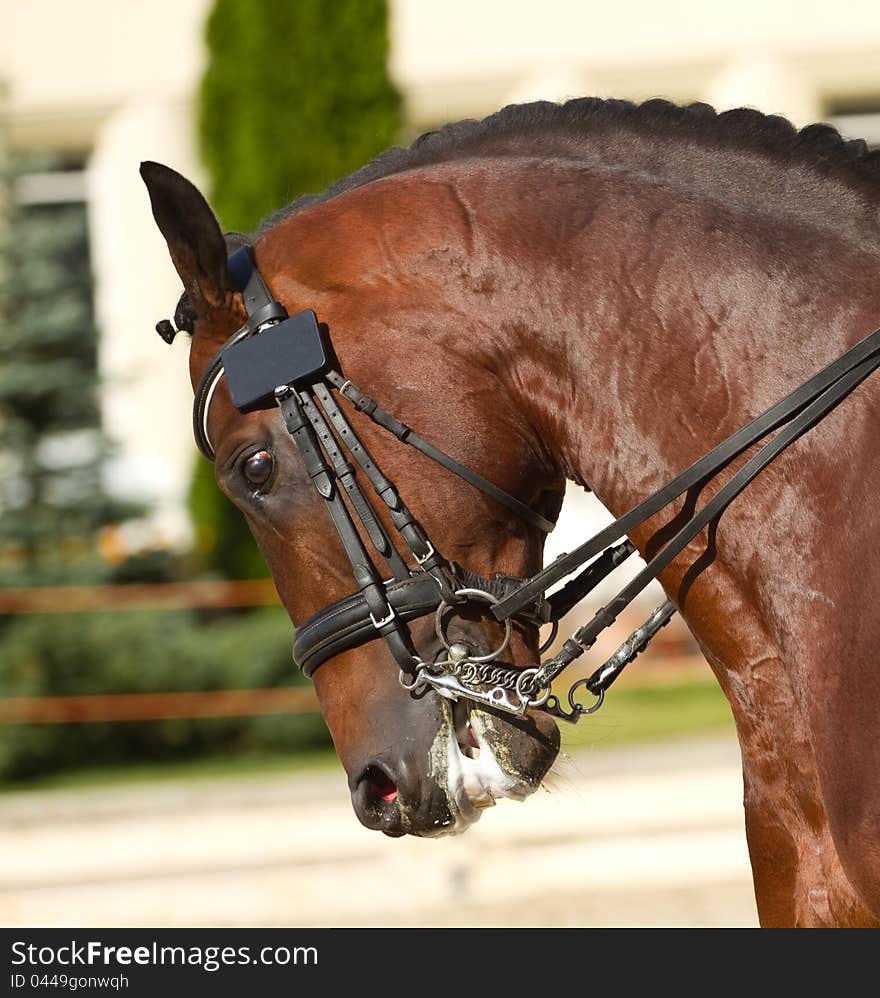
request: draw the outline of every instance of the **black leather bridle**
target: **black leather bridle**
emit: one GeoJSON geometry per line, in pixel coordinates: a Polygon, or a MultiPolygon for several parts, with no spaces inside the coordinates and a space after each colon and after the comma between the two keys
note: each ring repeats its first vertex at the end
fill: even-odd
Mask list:
{"type": "Polygon", "coordinates": [[[347,553],[358,590],[323,609],[297,627],[293,657],[307,677],[333,656],[379,637],[386,641],[400,669],[401,685],[417,694],[429,687],[452,699],[465,698],[518,715],[538,707],[563,720],[574,721],[600,707],[606,690],[676,611],[668,600],[659,606],[604,664],[569,689],[567,707],[550,691],[553,680],[592,645],[646,586],[786,447],[810,430],[880,365],[880,329],[875,331],[605,529],[528,580],[502,575],[485,579],[442,557],[358,436],[334,394],[342,396],[375,423],[508,508],[531,526],[548,533],[554,525],[539,513],[429,443],[382,408],[338,372],[328,333],[311,310],[292,316],[270,294],[256,266],[250,245],[228,258],[233,286],[242,293],[248,319],[212,358],[196,390],[193,414],[194,435],[199,449],[211,461],[215,454],[206,428],[211,401],[221,377],[226,377],[233,403],[242,412],[277,405],[347,553]],[[512,621],[533,628],[550,622],[554,629],[541,651],[552,641],[559,620],[636,550],[626,535],[690,489],[703,485],[743,452],[775,430],[780,430],[698,511],[693,514],[626,587],[567,640],[558,654],[537,667],[523,670],[497,663],[510,637],[512,621]],[[449,617],[474,604],[504,625],[505,635],[501,646],[484,656],[445,635],[449,617]],[[431,614],[446,652],[439,662],[423,662],[413,644],[407,623],[431,614]],[[394,529],[417,567],[410,568],[361,488],[355,466],[387,509],[394,529]],[[388,577],[377,569],[351,514],[355,512],[374,552],[385,563],[388,577]],[[597,698],[587,707],[574,698],[581,685],[597,698]],[[547,597],[547,590],[579,569],[579,574],[547,597]]]}

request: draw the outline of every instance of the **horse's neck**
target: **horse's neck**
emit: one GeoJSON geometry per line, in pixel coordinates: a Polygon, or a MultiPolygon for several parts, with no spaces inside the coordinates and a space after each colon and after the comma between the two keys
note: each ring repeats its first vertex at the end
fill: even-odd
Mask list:
{"type": "Polygon", "coordinates": [[[538,378],[533,352],[522,359],[529,376],[518,370],[517,344],[511,345],[511,384],[528,387],[519,396],[567,475],[590,486],[613,513],[620,514],[880,324],[880,254],[872,257],[855,237],[851,244],[841,235],[730,215],[715,203],[690,201],[666,188],[623,176],[580,187],[582,203],[561,206],[557,225],[570,239],[541,256],[537,274],[522,282],[555,287],[562,304],[542,313],[543,292],[523,294],[521,321],[532,325],[542,352],[538,378]]]}
{"type": "Polygon", "coordinates": [[[767,215],[743,216],[721,204],[634,173],[589,168],[572,161],[501,159],[452,162],[373,182],[280,224],[262,252],[269,272],[286,272],[290,295],[312,304],[340,332],[351,326],[350,340],[341,344],[349,366],[373,385],[388,367],[370,346],[369,324],[410,328],[418,308],[418,329],[411,339],[414,366],[431,351],[434,372],[445,372],[444,357],[465,355],[504,388],[505,404],[518,410],[567,477],[589,484],[612,512],[620,514],[880,323],[880,251],[871,257],[857,235],[813,229],[767,215]],[[357,295],[356,321],[336,311],[354,289],[357,295]]]}
{"type": "MultiPolygon", "coordinates": [[[[538,254],[535,279],[519,300],[519,327],[531,326],[538,349],[524,352],[511,342],[509,387],[567,476],[587,483],[615,517],[629,509],[880,324],[880,260],[830,234],[776,230],[763,221],[719,220],[712,227],[712,206],[687,205],[663,208],[663,191],[644,201],[622,194],[605,209],[597,205],[588,224],[575,229],[567,248],[538,254]],[[554,306],[543,288],[552,287],[559,298],[554,306]]],[[[857,612],[860,599],[874,595],[851,585],[844,601],[835,544],[851,552],[854,578],[877,578],[870,563],[870,524],[861,513],[828,532],[825,509],[880,488],[877,470],[866,471],[864,456],[873,451],[870,411],[880,405],[880,382],[874,381],[773,464],[723,516],[660,575],[660,581],[681,612],[734,707],[745,753],[757,766],[763,738],[780,737],[780,749],[807,738],[798,713],[798,698],[857,612]],[[763,713],[778,725],[774,734],[758,731],[749,748],[749,718],[763,713]],[[762,679],[754,686],[749,678],[753,667],[762,679]]],[[[656,534],[675,514],[667,510],[630,535],[643,554],[655,548],[656,534]]],[[[700,507],[718,486],[711,482],[697,500],[700,507]]]]}
{"type": "MultiPolygon", "coordinates": [[[[572,209],[536,227],[539,233],[554,225],[560,241],[539,246],[513,300],[496,303],[511,331],[507,385],[566,474],[589,483],[612,512],[618,516],[880,324],[880,259],[839,235],[729,216],[716,206],[673,202],[660,190],[640,199],[622,183],[615,201],[572,209]]],[[[747,822],[762,919],[772,924],[877,923],[864,904],[879,883],[869,860],[872,828],[861,816],[878,814],[876,738],[871,739],[880,707],[876,667],[880,575],[876,567],[875,495],[880,488],[875,417],[880,410],[880,383],[874,376],[804,440],[781,456],[724,515],[661,574],[661,583],[682,611],[731,704],[742,749],[747,822]],[[852,870],[868,887],[857,897],[852,870]],[[832,837],[825,813],[845,834],[832,837]]],[[[643,551],[670,514],[664,513],[633,537],[643,551]]]]}

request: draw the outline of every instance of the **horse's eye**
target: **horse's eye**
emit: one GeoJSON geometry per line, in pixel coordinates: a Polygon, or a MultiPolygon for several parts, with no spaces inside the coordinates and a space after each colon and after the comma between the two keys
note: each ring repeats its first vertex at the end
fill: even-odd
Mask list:
{"type": "Polygon", "coordinates": [[[248,456],[242,466],[243,475],[248,483],[255,487],[262,487],[270,480],[274,467],[274,458],[267,450],[260,450],[248,456]]]}

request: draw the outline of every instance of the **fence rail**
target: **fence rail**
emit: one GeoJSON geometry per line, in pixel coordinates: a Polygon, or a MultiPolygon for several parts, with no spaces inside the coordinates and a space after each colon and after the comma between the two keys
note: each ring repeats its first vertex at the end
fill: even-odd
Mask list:
{"type": "Polygon", "coordinates": [[[319,710],[317,700],[312,687],[277,688],[161,693],[20,697],[0,698],[0,724],[46,724],[137,721],[191,718],[254,716],[258,715],[314,713],[319,710]]]}
{"type": "MultiPolygon", "coordinates": [[[[21,697],[0,697],[0,725],[116,722],[312,713],[320,709],[311,686],[208,691],[21,697]]],[[[0,587],[0,615],[109,612],[138,610],[219,609],[280,605],[274,585],[270,579],[249,580],[209,580],[169,583],[23,587],[0,587]]],[[[652,682],[675,682],[704,673],[705,664],[699,655],[673,646],[653,658],[663,669],[650,669],[652,682]]]]}
{"type": "MultiPolygon", "coordinates": [[[[312,687],[282,687],[268,689],[24,697],[0,697],[0,724],[46,724],[115,722],[312,713],[319,709],[312,687]]],[[[107,612],[141,610],[234,608],[279,605],[278,595],[270,579],[251,580],[209,580],[182,582],[0,588],[0,615],[107,612]]]]}
{"type": "Polygon", "coordinates": [[[270,579],[249,580],[212,580],[166,583],[139,583],[96,585],[22,587],[0,587],[0,615],[139,610],[227,608],[280,605],[274,585],[270,579]]]}

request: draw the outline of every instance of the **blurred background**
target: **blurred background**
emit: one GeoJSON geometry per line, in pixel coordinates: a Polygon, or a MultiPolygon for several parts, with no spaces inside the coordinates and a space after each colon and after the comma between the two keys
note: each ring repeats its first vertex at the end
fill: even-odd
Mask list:
{"type": "MultiPolygon", "coordinates": [[[[746,104],[805,123],[830,120],[845,134],[880,144],[880,9],[868,0],[833,5],[791,0],[598,4],[587,0],[387,0],[80,0],[1,1],[4,31],[0,39],[0,792],[0,921],[7,925],[368,925],[749,925],[755,920],[740,804],[742,789],[730,712],[684,627],[676,619],[615,688],[603,711],[564,734],[565,755],[542,793],[524,806],[502,803],[461,840],[392,842],[358,827],[314,697],[290,663],[291,629],[239,513],[221,496],[191,440],[186,335],[168,347],[152,332],[155,322],[172,314],[180,289],[136,170],[141,159],[157,159],[183,172],[208,193],[225,229],[252,230],[267,212],[354,170],[387,146],[462,117],[482,117],[511,102],[590,95],[708,101],[720,109],[746,104]]],[[[548,561],[611,519],[593,497],[573,488],[547,550],[548,561]]],[[[608,653],[661,595],[655,590],[596,653],[608,653]]]]}

